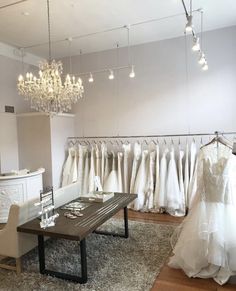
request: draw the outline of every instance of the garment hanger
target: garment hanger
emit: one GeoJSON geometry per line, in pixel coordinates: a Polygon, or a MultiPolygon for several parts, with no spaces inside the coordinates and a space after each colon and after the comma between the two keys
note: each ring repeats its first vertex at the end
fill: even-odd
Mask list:
{"type": "Polygon", "coordinates": [[[153,139],[150,141],[155,145],[157,145],[157,142],[153,139]]]}
{"type": "Polygon", "coordinates": [[[231,144],[222,138],[222,137],[221,135],[220,137],[218,132],[215,132],[216,136],[206,144],[201,147],[202,148],[214,143],[217,142],[217,146],[218,148],[218,143],[220,143],[229,148],[232,149],[232,144],[231,144]]]}

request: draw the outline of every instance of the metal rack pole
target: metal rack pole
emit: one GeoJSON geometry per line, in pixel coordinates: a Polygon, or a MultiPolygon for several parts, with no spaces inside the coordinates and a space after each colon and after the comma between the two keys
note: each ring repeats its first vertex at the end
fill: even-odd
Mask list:
{"type": "Polygon", "coordinates": [[[151,135],[129,135],[131,136],[125,135],[107,136],[90,136],[72,137],[68,137],[68,140],[75,139],[120,139],[125,138],[123,139],[142,138],[152,138],[171,137],[179,137],[198,136],[210,136],[219,134],[226,135],[236,135],[236,132],[224,132],[216,131],[212,133],[194,133],[176,134],[169,134],[151,135]]]}

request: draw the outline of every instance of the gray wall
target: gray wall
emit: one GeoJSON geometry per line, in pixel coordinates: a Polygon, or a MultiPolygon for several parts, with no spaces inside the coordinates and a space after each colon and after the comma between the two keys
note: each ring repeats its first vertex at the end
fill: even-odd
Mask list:
{"type": "Polygon", "coordinates": [[[51,144],[52,176],[52,184],[55,190],[61,186],[61,181],[62,175],[63,165],[65,161],[65,157],[67,157],[68,144],[67,143],[67,137],[75,135],[74,126],[74,115],[69,115],[53,116],[50,119],[51,142],[51,144]]]}
{"type": "Polygon", "coordinates": [[[52,172],[51,141],[50,116],[45,115],[29,115],[25,115],[18,115],[17,118],[18,140],[19,156],[19,168],[22,169],[26,168],[34,171],[42,167],[46,170],[43,176],[43,180],[44,186],[52,186],[52,172]]]}
{"type": "MultiPolygon", "coordinates": [[[[30,111],[29,102],[25,101],[23,97],[18,95],[17,90],[17,82],[18,76],[21,72],[22,75],[22,63],[13,59],[6,57],[0,55],[0,112],[5,112],[5,105],[15,106],[15,112],[17,113],[30,111]]],[[[29,65],[25,65],[25,72],[29,69],[29,65]]]]}
{"type": "MultiPolygon", "coordinates": [[[[108,135],[125,134],[129,135],[140,134],[158,134],[196,132],[211,132],[217,130],[227,131],[236,129],[235,115],[236,101],[236,56],[235,52],[236,42],[236,26],[204,33],[204,50],[207,56],[209,65],[209,71],[202,72],[197,62],[197,55],[191,51],[191,39],[182,37],[132,47],[131,52],[137,78],[131,80],[128,76],[128,70],[120,70],[113,81],[107,80],[107,73],[101,73],[94,76],[95,81],[91,84],[87,82],[87,77],[83,78],[85,89],[84,98],[73,108],[76,115],[76,135],[108,135]]],[[[77,73],[117,65],[116,50],[111,50],[82,56],[80,61],[78,56],[72,58],[73,71],[77,73]]],[[[119,51],[118,65],[127,65],[127,49],[122,47],[119,51]]],[[[68,59],[64,59],[64,72],[69,70],[68,59]]]]}

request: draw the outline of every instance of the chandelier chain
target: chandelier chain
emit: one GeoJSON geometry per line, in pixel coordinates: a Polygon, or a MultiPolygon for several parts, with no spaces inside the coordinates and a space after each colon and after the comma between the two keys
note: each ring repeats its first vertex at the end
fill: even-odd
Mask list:
{"type": "Polygon", "coordinates": [[[48,26],[48,36],[49,44],[48,42],[49,50],[49,61],[50,63],[52,59],[51,48],[51,27],[50,12],[50,5],[49,0],[47,0],[47,10],[48,26]]]}
{"type": "Polygon", "coordinates": [[[47,0],[47,18],[48,22],[49,56],[49,61],[44,61],[39,64],[39,69],[38,76],[36,76],[30,72],[27,72],[25,77],[21,75],[18,78],[18,85],[17,85],[19,94],[25,97],[25,99],[30,101],[31,107],[32,108],[38,111],[49,113],[54,113],[67,112],[72,109],[72,104],[75,104],[83,95],[84,91],[81,79],[79,77],[76,81],[75,76],[67,75],[65,79],[66,80],[62,80],[63,67],[61,61],[56,62],[55,60],[52,60],[51,51],[51,33],[50,10],[49,0],[47,0]]]}

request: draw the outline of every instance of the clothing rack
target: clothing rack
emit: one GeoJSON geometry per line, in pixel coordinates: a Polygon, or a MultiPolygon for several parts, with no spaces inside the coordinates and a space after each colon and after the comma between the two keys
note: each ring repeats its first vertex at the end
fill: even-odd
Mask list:
{"type": "Polygon", "coordinates": [[[172,137],[176,137],[201,136],[210,136],[217,135],[215,136],[222,135],[236,135],[236,132],[224,132],[216,131],[213,133],[195,133],[177,134],[170,134],[152,135],[129,135],[131,136],[125,135],[107,136],[90,136],[72,137],[68,137],[68,141],[78,139],[76,140],[85,139],[123,139],[142,138],[159,138],[172,137]]]}

